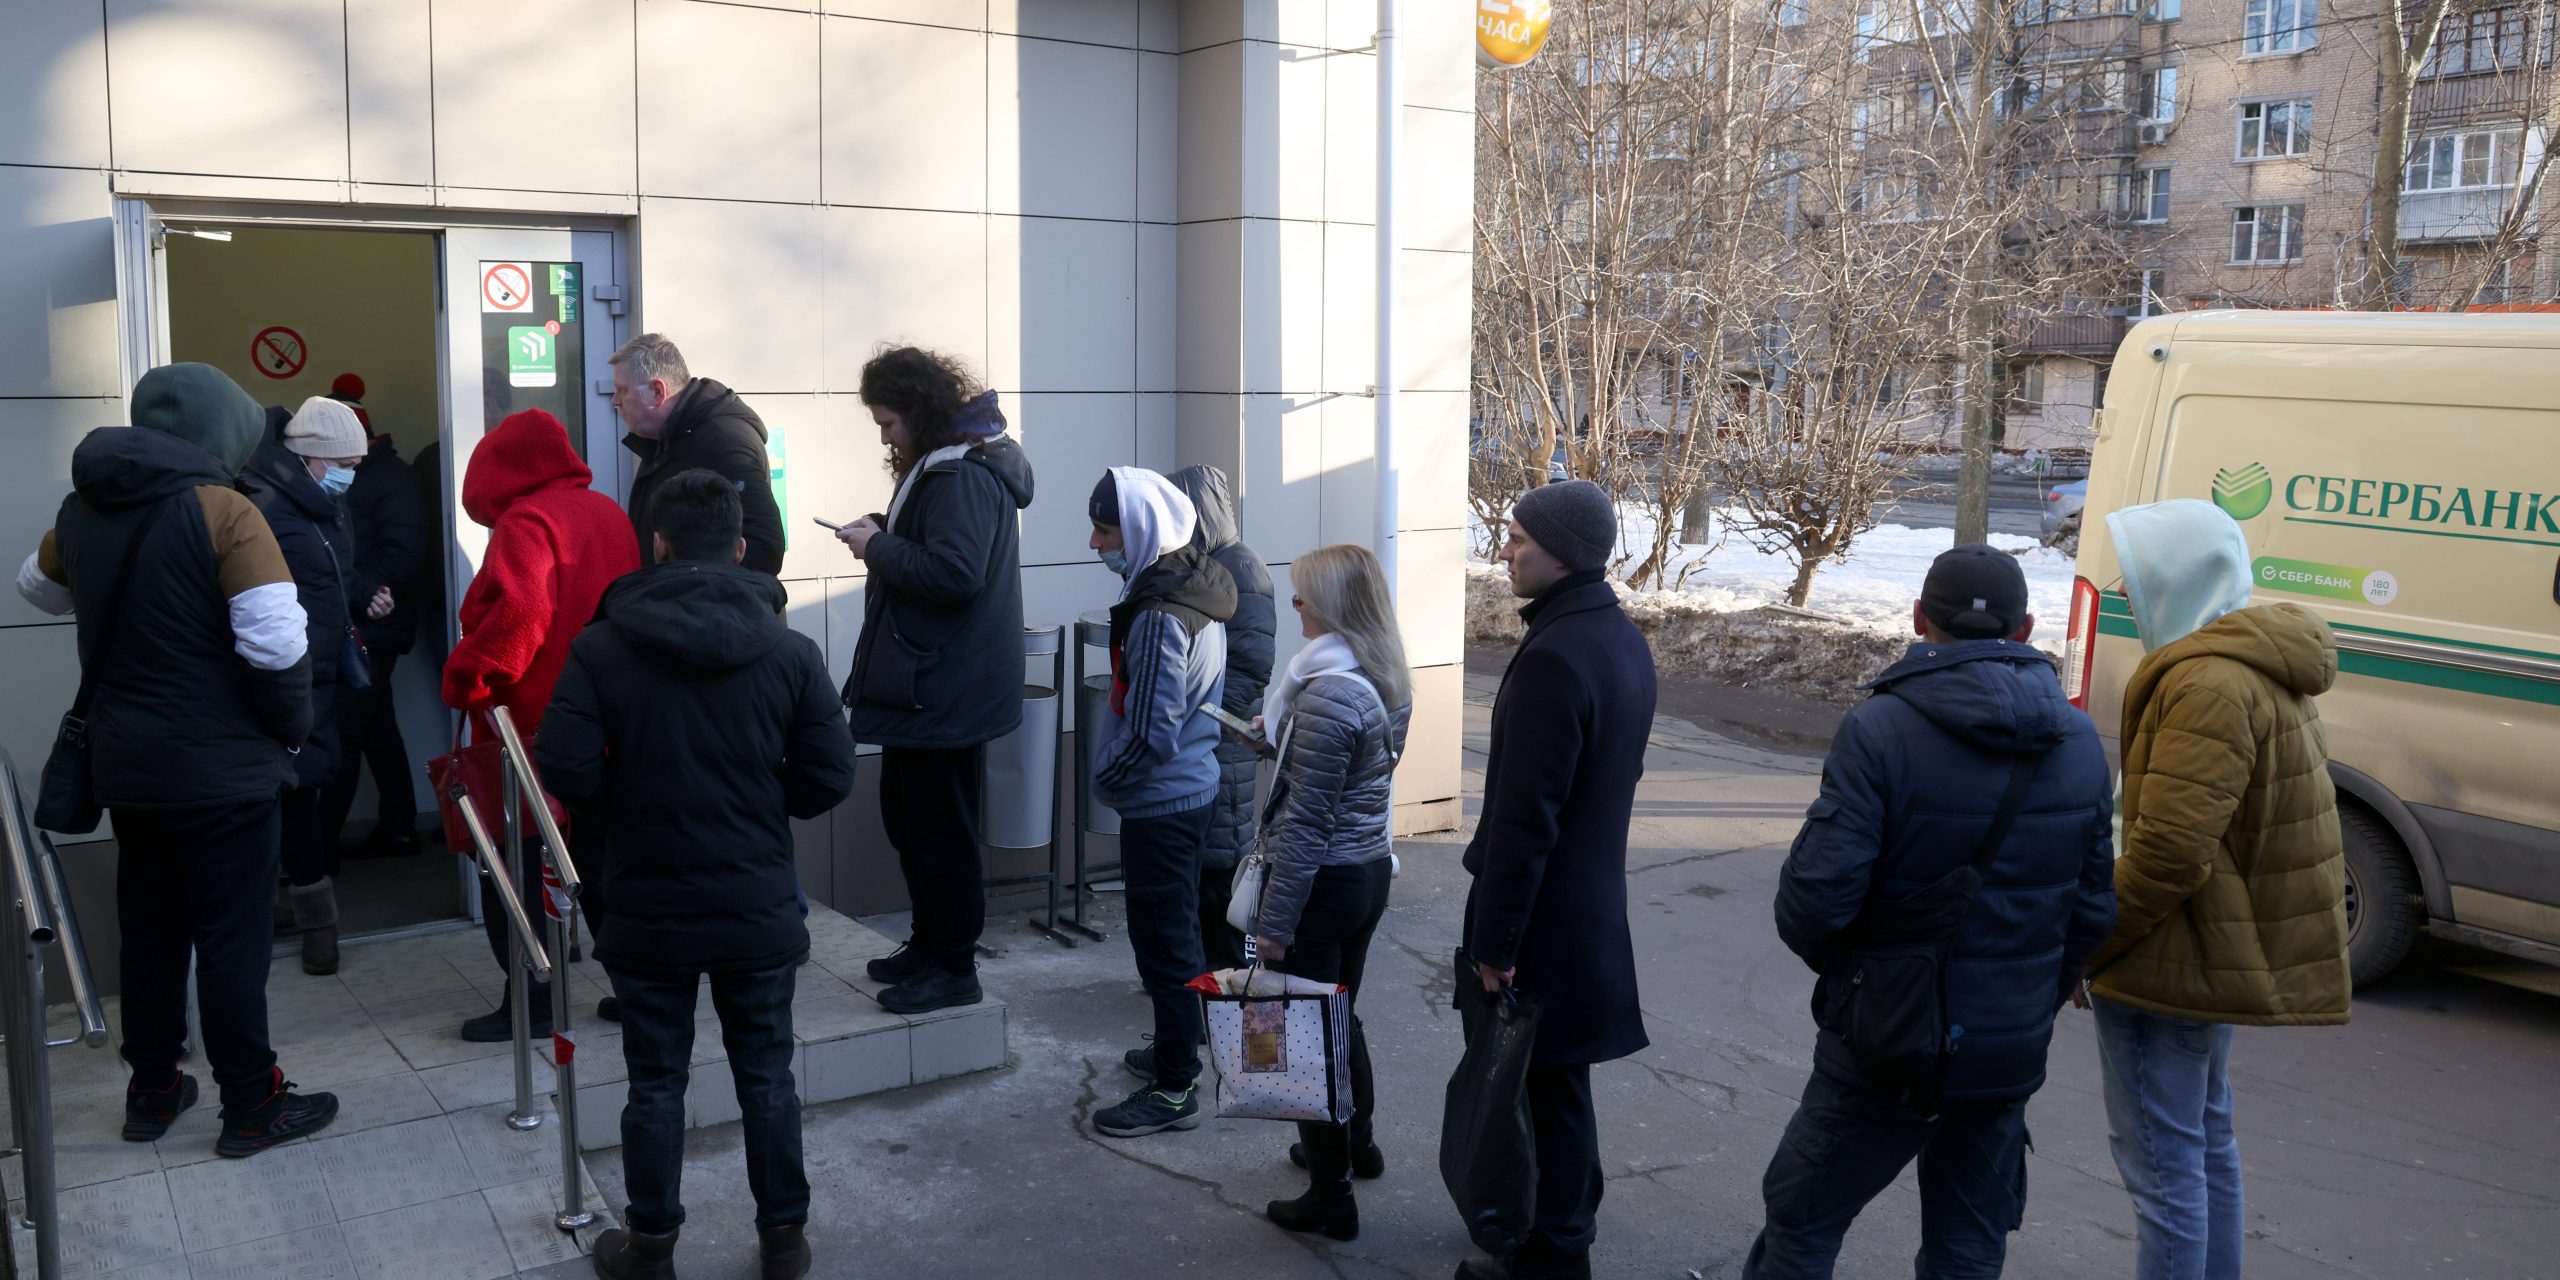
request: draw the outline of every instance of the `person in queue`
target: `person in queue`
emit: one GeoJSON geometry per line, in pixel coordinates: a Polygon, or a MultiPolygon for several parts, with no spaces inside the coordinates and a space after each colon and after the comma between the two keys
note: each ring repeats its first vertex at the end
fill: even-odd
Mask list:
{"type": "Polygon", "coordinates": [[[748,549],[745,568],[777,574],[783,565],[785,543],[767,450],[770,435],[760,416],[734,391],[713,379],[692,375],[679,348],[663,334],[646,333],[629,340],[613,354],[613,406],[629,432],[623,443],[639,459],[629,492],[629,520],[638,556],[649,554],[648,508],[657,487],[667,478],[694,468],[707,468],[731,481],[741,496],[748,549]]]}
{"type": "Polygon", "coordinates": [[[809,1271],[809,1183],[803,1166],[792,1013],[798,961],[810,948],[799,900],[791,820],[822,817],[853,788],[854,750],[822,652],[785,624],[786,592],[774,575],[739,567],[745,551],[738,492],[721,474],[696,468],[659,485],[651,509],[654,565],[616,581],[570,647],[533,752],[545,785],[585,825],[602,824],[608,852],[591,870],[610,909],[597,917],[596,953],[619,999],[628,1095],[621,1117],[622,1159],[630,1197],[624,1224],[597,1239],[592,1265],[606,1280],[669,1280],[684,1210],[680,1194],[697,996],[706,978],[735,1087],[765,1280],[797,1280],[809,1271]]]}
{"type": "Polygon", "coordinates": [[[341,741],[338,699],[355,696],[366,681],[364,650],[354,628],[349,585],[354,538],[343,500],[366,453],[363,430],[352,409],[337,400],[314,395],[289,415],[276,438],[263,443],[243,473],[244,488],[266,519],[292,573],[306,617],[315,729],[294,758],[294,777],[281,799],[281,862],[287,882],[292,926],[299,930],[303,969],[314,976],[335,973],[340,962],[333,848],[324,831],[323,794],[337,773],[341,741]]]}
{"type": "Polygon", "coordinates": [[[202,363],[155,367],[137,380],[129,400],[133,425],[92,430],[72,453],[72,492],[15,579],[21,597],[50,616],[74,615],[84,682],[91,688],[84,735],[92,794],[109,814],[117,847],[116,894],[126,1089],[122,1136],[128,1142],[156,1142],[198,1098],[197,1082],[177,1066],[187,1037],[190,966],[203,1045],[221,1101],[217,1155],[243,1158],[324,1129],[338,1113],[331,1093],[294,1094],[269,1042],[266,994],[280,835],[280,793],[292,776],[291,753],[313,730],[308,625],[294,581],[265,518],[235,484],[264,435],[261,408],[225,374],[202,363]]]}
{"type": "Polygon", "coordinates": [[[418,853],[416,783],[407,744],[400,730],[391,680],[399,659],[414,647],[434,537],[418,479],[388,433],[376,432],[361,402],[366,386],[356,374],[341,374],[329,397],[346,402],[369,433],[367,452],[344,499],[350,519],[354,546],[348,596],[369,665],[369,688],[342,688],[337,726],[341,745],[336,772],[323,798],[322,831],[325,848],[337,851],[363,772],[369,765],[376,789],[375,821],[361,848],[367,856],[403,856],[418,853]]]}
{"type": "Polygon", "coordinates": [[[1381,1176],[1385,1160],[1374,1139],[1375,1086],[1367,1039],[1356,1009],[1370,943],[1386,909],[1392,878],[1392,782],[1412,711],[1412,679],[1382,565],[1366,547],[1334,544],[1303,554],[1290,565],[1292,603],[1307,641],[1269,691],[1258,722],[1272,743],[1271,778],[1262,825],[1262,847],[1270,867],[1252,927],[1257,955],[1274,969],[1311,980],[1339,983],[1351,992],[1350,1074],[1355,1109],[1346,1125],[1300,1122],[1290,1157],[1309,1173],[1309,1188],[1300,1198],[1270,1202],[1266,1215],[1281,1227],[1348,1240],[1358,1236],[1359,1218],[1350,1178],[1381,1176]]]}
{"type": "Polygon", "coordinates": [[[1226,664],[1224,622],[1235,613],[1234,579],[1192,542],[1196,516],[1189,500],[1160,474],[1134,466],[1110,468],[1089,497],[1090,547],[1124,581],[1119,600],[1109,610],[1110,694],[1091,758],[1094,792],[1118,813],[1128,929],[1139,975],[1154,1007],[1148,1081],[1124,1100],[1093,1115],[1096,1132],[1121,1139],[1198,1126],[1202,1115],[1195,1088],[1204,1020],[1200,999],[1185,985],[1204,971],[1198,910],[1198,863],[1220,774],[1214,752],[1221,730],[1201,707],[1219,702],[1226,664]]]}
{"type": "Polygon", "coordinates": [[[1604,570],[1617,539],[1616,513],[1608,493],[1589,481],[1574,480],[1533,489],[1516,502],[1501,554],[1527,630],[1501,682],[1493,710],[1482,816],[1462,861],[1472,878],[1463,924],[1465,968],[1456,978],[1492,994],[1507,984],[1544,1002],[1525,1086],[1538,1170],[1533,1230],[1515,1256],[1461,1263],[1461,1280],[1577,1280],[1587,1276],[1604,1186],[1590,1066],[1634,1054],[1650,1043],[1640,1010],[1627,902],[1626,844],[1656,701],[1655,666],[1648,642],[1620,606],[1604,570]]]}
{"type": "Polygon", "coordinates": [[[859,394],[879,430],[895,486],[887,513],[852,521],[836,535],[867,569],[863,627],[842,699],[856,740],[881,746],[879,778],[882,821],[913,905],[911,934],[893,954],[868,962],[882,1008],[909,1015],[982,1001],[975,957],[986,920],[979,829],[985,746],[1020,726],[1023,622],[1018,517],[1034,498],[1029,459],[1010,435],[995,392],[978,389],[954,360],[915,347],[883,349],[863,366],[859,394]]]}
{"type": "MultiPolygon", "coordinates": [[[[1228,477],[1216,467],[1195,464],[1166,477],[1192,501],[1198,519],[1193,544],[1228,571],[1237,586],[1236,614],[1227,622],[1227,661],[1222,701],[1224,711],[1247,721],[1260,710],[1274,670],[1276,627],[1275,591],[1267,564],[1242,538],[1228,477]]],[[[1241,934],[1227,922],[1230,890],[1236,865],[1253,840],[1259,759],[1252,747],[1230,735],[1220,739],[1216,753],[1221,775],[1201,858],[1198,907],[1205,963],[1211,972],[1242,965],[1241,934]]]]}
{"type": "MultiPolygon", "coordinates": [[[[443,669],[443,700],[478,725],[474,732],[494,732],[484,713],[504,706],[522,736],[535,739],[573,641],[614,581],[641,567],[620,506],[591,487],[592,472],[576,453],[562,424],[548,412],[531,408],[508,416],[473,449],[464,473],[461,502],[466,515],[489,530],[487,549],[459,607],[461,633],[443,669]]],[[[460,1032],[466,1041],[492,1043],[512,1039],[512,982],[494,1011],[466,1020],[460,1032]]],[[[486,935],[502,973],[510,962],[509,923],[495,888],[484,882],[482,902],[486,935]]],[[[522,866],[513,867],[523,904],[542,902],[540,860],[529,845],[522,866]]],[[[548,983],[531,984],[529,1023],[535,1037],[550,1035],[553,1019],[548,983]]]]}

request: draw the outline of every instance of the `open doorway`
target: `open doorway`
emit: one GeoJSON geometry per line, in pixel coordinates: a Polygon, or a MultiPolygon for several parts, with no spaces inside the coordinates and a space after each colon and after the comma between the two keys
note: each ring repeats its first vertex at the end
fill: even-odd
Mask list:
{"type": "Polygon", "coordinates": [[[413,516],[418,559],[394,627],[369,626],[366,643],[389,678],[372,691],[341,691],[340,751],[364,757],[337,841],[335,868],[343,936],[352,938],[404,930],[469,915],[456,864],[430,829],[436,810],[424,781],[424,762],[447,748],[450,722],[439,694],[439,670],[450,627],[441,451],[446,411],[440,337],[439,235],[431,230],[367,230],[270,224],[194,225],[173,219],[164,245],[168,358],[220,367],[262,403],[291,411],[313,396],[336,394],[359,403],[373,444],[349,501],[380,513],[396,487],[413,516]],[[386,803],[385,785],[403,789],[386,803]]]}

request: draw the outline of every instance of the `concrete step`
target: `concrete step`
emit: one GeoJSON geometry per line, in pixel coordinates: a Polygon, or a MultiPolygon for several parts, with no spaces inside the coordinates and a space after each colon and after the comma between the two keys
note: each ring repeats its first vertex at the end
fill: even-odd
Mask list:
{"type": "MultiPolygon", "coordinates": [[[[511,1046],[463,1043],[459,1023],[494,1006],[504,981],[477,927],[347,946],[339,975],[310,978],[293,957],[278,959],[269,980],[270,1030],[283,1068],[302,1090],[336,1092],[342,1113],[327,1131],[245,1161],[219,1160],[212,1151],[218,1105],[200,1053],[185,1066],[204,1090],[201,1102],[158,1143],[124,1143],[119,1136],[125,1066],[111,1049],[65,1048],[48,1055],[66,1274],[151,1280],[292,1274],[491,1280],[575,1261],[613,1219],[596,1200],[583,1155],[579,1162],[595,1224],[571,1234],[555,1226],[563,1202],[562,1143],[550,1043],[532,1065],[540,1126],[521,1132],[508,1123],[515,1088],[511,1046]]],[[[993,1068],[1006,1061],[1006,1008],[998,1000],[910,1019],[881,1010],[862,965],[895,942],[820,907],[811,914],[812,960],[800,970],[794,1006],[795,1075],[804,1103],[835,1101],[993,1068]]],[[[578,1144],[582,1154],[619,1144],[619,1110],[628,1090],[617,1029],[592,1017],[607,980],[593,960],[563,968],[573,996],[578,1144]]],[[[700,1002],[686,1123],[706,1127],[738,1118],[734,1087],[706,990],[700,1002]]],[[[24,1202],[19,1160],[0,1162],[14,1224],[24,1202]]],[[[32,1275],[33,1236],[17,1228],[10,1243],[17,1262],[32,1275]]],[[[57,1039],[72,1027],[68,1006],[48,1011],[57,1039]]],[[[109,1026],[121,1032],[118,1001],[108,1001],[109,1026]]]]}

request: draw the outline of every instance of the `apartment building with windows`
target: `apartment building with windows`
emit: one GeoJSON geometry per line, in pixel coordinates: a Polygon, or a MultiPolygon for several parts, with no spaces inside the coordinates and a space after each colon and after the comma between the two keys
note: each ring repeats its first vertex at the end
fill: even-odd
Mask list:
{"type": "MultiPolygon", "coordinates": [[[[2372,0],[2184,0],[2147,25],[2143,75],[2147,87],[2136,183],[2146,193],[2132,250],[2132,309],[2138,316],[2200,307],[2356,306],[2367,266],[2375,158],[2381,126],[2381,16],[2372,0]]],[[[2556,184],[2538,181],[2555,101],[2552,0],[2455,0],[2431,53],[2416,70],[2398,214],[2401,261],[2393,292],[2397,306],[2434,307],[2549,301],[2560,285],[2545,247],[2556,184]]]]}

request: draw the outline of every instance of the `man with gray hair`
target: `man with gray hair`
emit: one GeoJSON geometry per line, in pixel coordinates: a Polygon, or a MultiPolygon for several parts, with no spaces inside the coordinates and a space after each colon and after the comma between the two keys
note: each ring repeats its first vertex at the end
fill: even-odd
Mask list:
{"type": "Polygon", "coordinates": [[[766,449],[769,433],[759,416],[732,390],[716,380],[691,376],[679,348],[664,335],[645,332],[615,351],[613,406],[630,432],[623,441],[639,458],[627,505],[644,563],[650,555],[648,517],[650,499],[663,480],[695,468],[711,470],[736,486],[743,506],[746,552],[740,563],[748,569],[778,574],[784,560],[784,533],[766,449]]]}

